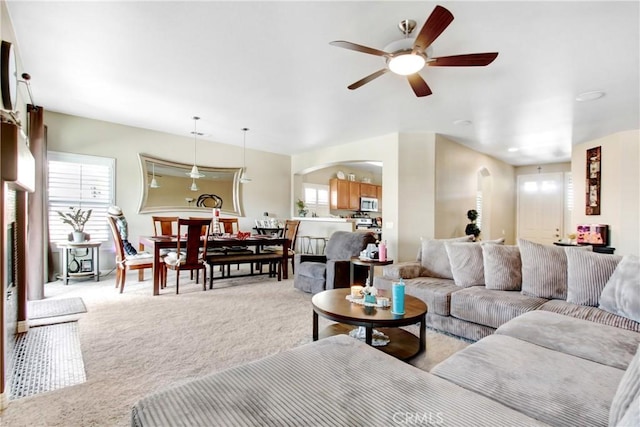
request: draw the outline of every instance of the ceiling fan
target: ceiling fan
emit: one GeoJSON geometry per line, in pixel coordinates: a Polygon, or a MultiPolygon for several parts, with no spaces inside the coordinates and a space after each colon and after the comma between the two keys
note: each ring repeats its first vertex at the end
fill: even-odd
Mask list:
{"type": "Polygon", "coordinates": [[[368,47],[346,41],[336,41],[330,42],[331,45],[386,58],[386,66],[348,86],[350,90],[356,89],[390,71],[397,74],[406,76],[409,83],[417,97],[424,97],[433,93],[425,81],[418,73],[425,65],[432,66],[487,66],[498,56],[498,52],[468,54],[440,57],[432,57],[432,50],[431,45],[440,34],[447,28],[454,18],[450,11],[441,6],[437,6],[428,18],[415,39],[409,37],[417,23],[412,20],[403,20],[398,25],[405,38],[391,43],[382,50],[368,47]]]}

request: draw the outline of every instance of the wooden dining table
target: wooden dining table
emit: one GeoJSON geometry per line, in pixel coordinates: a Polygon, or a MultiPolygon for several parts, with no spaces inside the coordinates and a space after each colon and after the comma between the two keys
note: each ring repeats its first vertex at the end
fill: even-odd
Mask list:
{"type": "MultiPolygon", "coordinates": [[[[242,239],[233,236],[227,237],[217,237],[209,236],[207,243],[207,249],[240,246],[254,246],[258,255],[262,246],[283,245],[282,274],[283,279],[288,279],[288,250],[290,243],[285,237],[275,237],[267,235],[253,235],[249,237],[242,239]]],[[[177,248],[177,237],[173,236],[139,236],[139,249],[142,251],[147,251],[153,254],[153,295],[160,295],[160,255],[161,249],[173,249],[177,248]]],[[[202,242],[204,246],[204,238],[202,242]]]]}

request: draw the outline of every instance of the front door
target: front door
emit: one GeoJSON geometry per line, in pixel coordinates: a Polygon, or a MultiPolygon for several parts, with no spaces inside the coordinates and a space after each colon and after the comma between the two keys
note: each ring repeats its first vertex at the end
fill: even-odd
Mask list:
{"type": "Polygon", "coordinates": [[[518,237],[524,239],[543,244],[551,244],[561,239],[564,234],[564,177],[562,172],[548,173],[518,176],[518,237]]]}

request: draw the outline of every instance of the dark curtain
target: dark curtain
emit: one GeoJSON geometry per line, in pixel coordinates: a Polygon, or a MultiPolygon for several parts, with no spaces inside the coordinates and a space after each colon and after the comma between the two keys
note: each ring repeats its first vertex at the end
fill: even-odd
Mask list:
{"type": "Polygon", "coordinates": [[[51,280],[49,269],[50,252],[49,245],[47,197],[47,190],[48,168],[46,135],[44,123],[44,108],[37,106],[27,105],[28,119],[27,128],[30,150],[35,159],[35,169],[36,173],[35,182],[35,192],[28,194],[28,224],[27,233],[28,245],[27,270],[28,274],[27,295],[29,300],[38,300],[44,298],[44,284],[51,280]]]}

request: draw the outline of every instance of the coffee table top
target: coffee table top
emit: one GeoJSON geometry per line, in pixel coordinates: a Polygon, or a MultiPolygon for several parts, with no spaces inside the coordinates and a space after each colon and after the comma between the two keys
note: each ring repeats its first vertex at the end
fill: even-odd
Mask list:
{"type": "Polygon", "coordinates": [[[404,326],[416,323],[420,321],[427,311],[427,307],[425,303],[419,299],[409,295],[405,295],[405,315],[392,314],[390,308],[366,307],[363,305],[352,303],[345,297],[350,294],[350,288],[343,288],[323,291],[313,296],[312,300],[313,310],[324,317],[338,322],[361,326],[384,327],[391,327],[404,326]]]}

